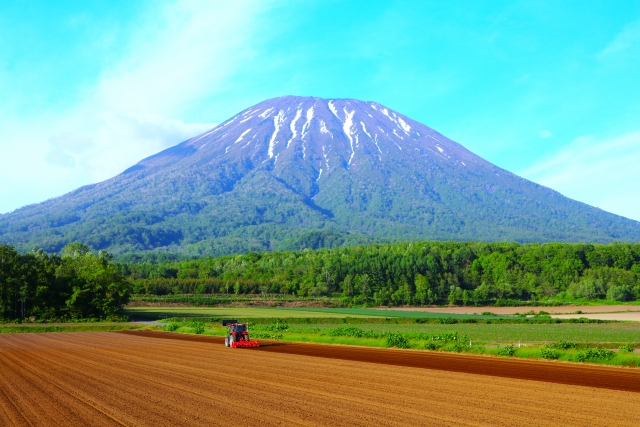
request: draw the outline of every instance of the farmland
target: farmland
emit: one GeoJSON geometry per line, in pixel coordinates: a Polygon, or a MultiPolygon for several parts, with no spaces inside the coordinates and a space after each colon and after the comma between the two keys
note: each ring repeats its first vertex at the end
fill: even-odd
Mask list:
{"type": "MultiPolygon", "coordinates": [[[[374,316],[383,317],[386,313],[375,310],[366,310],[362,313],[348,309],[333,309],[329,310],[315,309],[256,308],[242,308],[228,307],[224,308],[202,307],[128,307],[125,311],[126,314],[133,318],[160,319],[171,317],[243,317],[252,318],[256,317],[269,318],[290,318],[313,317],[342,318],[340,317],[369,317],[374,316]]],[[[394,313],[394,317],[400,315],[394,313]]],[[[420,313],[415,317],[421,317],[420,313]]]]}
{"type": "MultiPolygon", "coordinates": [[[[306,342],[377,347],[397,347],[424,350],[518,357],[523,358],[543,358],[574,362],[584,362],[635,367],[640,365],[640,355],[636,350],[640,345],[640,324],[635,322],[572,323],[577,319],[570,319],[562,321],[545,316],[529,318],[511,316],[450,314],[392,310],[347,309],[254,309],[229,307],[196,309],[200,314],[194,317],[176,317],[163,319],[167,325],[163,329],[173,332],[221,336],[226,333],[219,320],[224,317],[237,319],[250,324],[253,338],[262,339],[275,339],[288,342],[306,342]],[[399,317],[367,317],[366,314],[395,315],[399,317]],[[325,317],[303,317],[305,313],[314,316],[320,314],[325,317]],[[205,313],[216,317],[203,317],[205,313]],[[274,317],[281,314],[289,317],[274,317]]],[[[145,308],[150,316],[153,312],[151,308],[145,308]]]]}
{"type": "Polygon", "coordinates": [[[639,423],[640,394],[635,393],[640,375],[634,370],[441,354],[409,352],[407,358],[396,350],[351,350],[333,355],[324,346],[297,344],[238,351],[225,348],[220,339],[163,333],[165,340],[134,332],[128,333],[31,334],[0,334],[0,425],[106,426],[117,425],[361,425],[526,425],[535,420],[536,425],[604,425],[633,426],[639,423]],[[522,379],[528,375],[546,375],[557,379],[560,383],[522,379]],[[478,375],[473,370],[491,372],[497,367],[508,377],[478,375]],[[589,379],[599,380],[599,384],[578,385],[589,379]],[[398,366],[408,360],[416,361],[413,365],[398,366]]]}
{"type": "MultiPolygon", "coordinates": [[[[640,324],[608,324],[537,324],[533,325],[513,324],[455,324],[451,325],[443,324],[368,324],[356,325],[364,330],[370,330],[382,333],[396,331],[410,335],[423,333],[430,334],[449,332],[457,332],[461,335],[466,335],[480,341],[495,343],[513,343],[518,341],[535,344],[563,341],[573,341],[583,343],[640,343],[640,324]]],[[[300,333],[331,330],[336,325],[324,324],[309,325],[305,324],[290,325],[292,330],[300,333]]]]}
{"type": "MultiPolygon", "coordinates": [[[[440,324],[434,323],[424,324],[387,322],[383,319],[366,319],[348,318],[336,323],[330,322],[328,318],[324,324],[322,318],[300,318],[282,319],[288,327],[284,337],[295,341],[296,335],[305,336],[312,342],[311,336],[325,334],[342,325],[351,325],[363,330],[381,334],[389,332],[401,332],[409,337],[424,334],[432,334],[453,332],[470,337],[481,342],[497,344],[518,343],[540,344],[562,341],[572,341],[586,344],[627,343],[640,344],[640,324],[634,323],[574,324],[467,324],[440,324]]],[[[257,319],[252,323],[251,318],[247,317],[254,331],[259,332],[271,329],[276,319],[257,319]]],[[[218,323],[204,323],[212,335],[224,335],[224,329],[218,323]]],[[[182,332],[191,332],[188,326],[193,320],[180,320],[177,324],[183,326],[182,332]]]]}

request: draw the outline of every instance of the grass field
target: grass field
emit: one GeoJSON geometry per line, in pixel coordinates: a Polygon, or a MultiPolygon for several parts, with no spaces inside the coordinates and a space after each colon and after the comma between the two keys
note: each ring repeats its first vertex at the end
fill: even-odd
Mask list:
{"type": "MultiPolygon", "coordinates": [[[[410,339],[427,334],[457,333],[466,336],[480,344],[501,345],[520,343],[526,345],[536,345],[566,341],[573,342],[583,345],[613,345],[630,344],[640,347],[640,324],[537,324],[533,325],[513,324],[457,324],[451,325],[429,324],[358,324],[352,325],[364,331],[370,331],[382,335],[391,332],[398,332],[410,339]]],[[[289,324],[286,332],[280,333],[281,339],[294,341],[337,342],[346,337],[330,337],[329,332],[343,325],[318,323],[320,324],[289,324]]],[[[205,324],[205,333],[220,336],[225,335],[225,328],[218,324],[205,324]]],[[[251,330],[261,334],[267,331],[273,331],[273,325],[252,325],[251,330]]],[[[191,322],[179,322],[180,328],[178,332],[192,333],[191,322]]],[[[383,339],[374,339],[382,343],[383,339]]],[[[356,338],[357,341],[365,338],[356,338]]],[[[273,336],[279,335],[274,332],[273,336]]]]}
{"type": "Polygon", "coordinates": [[[457,319],[484,318],[505,318],[514,316],[484,316],[480,314],[476,315],[472,314],[459,314],[439,312],[405,311],[396,309],[392,310],[384,309],[352,308],[296,308],[295,310],[308,313],[314,317],[321,317],[314,314],[317,313],[339,313],[351,317],[385,317],[408,318],[437,318],[448,317],[457,319]]]}
{"type": "Polygon", "coordinates": [[[490,316],[459,314],[437,313],[414,311],[388,310],[353,308],[242,308],[226,307],[222,308],[204,307],[127,307],[124,313],[133,318],[141,318],[155,320],[174,317],[198,317],[263,318],[298,318],[311,317],[315,318],[374,317],[405,318],[418,318],[431,319],[449,317],[457,319],[479,318],[510,318],[514,316],[490,316]]]}
{"type": "MultiPolygon", "coordinates": [[[[241,318],[293,318],[316,317],[338,318],[351,317],[371,317],[371,314],[358,314],[340,311],[342,309],[314,309],[313,313],[306,309],[272,308],[235,308],[231,307],[225,308],[195,307],[127,307],[124,312],[132,318],[141,318],[155,320],[174,317],[218,317],[241,318]]],[[[381,317],[385,314],[378,314],[377,316],[381,317]]]]}
{"type": "Polygon", "coordinates": [[[157,317],[174,317],[166,329],[181,333],[201,333],[207,335],[224,336],[227,329],[221,326],[219,319],[225,317],[238,319],[243,322],[249,322],[251,335],[258,339],[272,339],[284,341],[383,347],[396,346],[389,341],[390,336],[399,337],[401,346],[413,349],[462,352],[525,358],[551,358],[566,361],[576,361],[627,366],[640,366],[640,356],[632,350],[640,346],[640,323],[635,322],[599,323],[551,323],[549,318],[543,323],[522,323],[524,319],[513,316],[471,315],[392,310],[359,309],[297,308],[203,308],[179,307],[168,309],[164,308],[142,307],[131,311],[157,317]],[[633,352],[617,351],[621,346],[628,346],[633,352]],[[570,347],[556,347],[559,343],[572,343],[570,347]],[[596,348],[609,349],[614,351],[596,350],[596,348]],[[338,329],[347,333],[337,333],[338,329]],[[546,345],[556,346],[550,349],[546,345]]]}
{"type": "MultiPolygon", "coordinates": [[[[562,324],[410,324],[357,324],[359,328],[383,333],[390,332],[400,332],[409,336],[413,334],[431,334],[447,332],[457,332],[461,335],[467,335],[476,340],[492,344],[515,343],[520,342],[533,344],[550,343],[562,341],[570,341],[580,343],[640,343],[640,323],[573,324],[562,324]]],[[[324,324],[296,324],[289,327],[290,331],[304,334],[310,332],[321,332],[328,331],[336,327],[336,325],[324,324]]]]}
{"type": "MultiPolygon", "coordinates": [[[[401,348],[436,351],[456,352],[525,358],[547,358],[571,362],[582,362],[633,367],[640,367],[640,354],[633,352],[640,344],[639,335],[640,329],[635,325],[616,325],[624,327],[613,328],[602,325],[581,324],[545,325],[412,325],[405,324],[391,325],[341,325],[332,324],[296,325],[278,324],[277,329],[272,325],[259,324],[249,327],[253,338],[297,342],[378,347],[391,347],[389,336],[399,335],[401,348]],[[345,329],[350,330],[351,335],[336,335],[336,330],[345,329]],[[358,336],[353,335],[353,329],[358,336]]],[[[193,322],[176,322],[170,330],[180,333],[194,333],[199,324],[203,335],[226,336],[226,329],[218,324],[205,324],[193,322]]]]}

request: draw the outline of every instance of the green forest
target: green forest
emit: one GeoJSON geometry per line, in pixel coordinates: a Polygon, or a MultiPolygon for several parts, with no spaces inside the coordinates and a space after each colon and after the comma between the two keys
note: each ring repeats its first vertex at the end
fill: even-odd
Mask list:
{"type": "Polygon", "coordinates": [[[201,294],[276,294],[303,297],[329,296],[340,297],[345,303],[360,305],[412,305],[446,304],[469,305],[554,301],[559,303],[586,300],[630,301],[640,299],[640,244],[615,243],[606,245],[553,243],[537,244],[458,242],[415,242],[328,249],[257,253],[195,260],[156,263],[146,262],[117,264],[118,269],[129,281],[132,293],[140,295],[201,294]]]}
{"type": "Polygon", "coordinates": [[[86,246],[75,243],[66,246],[59,255],[51,255],[39,250],[27,253],[20,253],[10,246],[0,244],[0,321],[11,321],[20,320],[39,321],[118,320],[121,307],[129,301],[129,284],[113,263],[109,254],[103,251],[96,254],[91,253],[86,246]]]}
{"type": "Polygon", "coordinates": [[[95,319],[118,319],[120,308],[128,302],[131,294],[138,296],[197,295],[221,294],[239,296],[247,294],[299,298],[327,296],[340,299],[343,304],[364,306],[449,304],[456,305],[511,305],[527,303],[564,303],[590,300],[629,301],[640,300],[640,244],[617,243],[606,245],[551,243],[544,244],[432,242],[380,244],[330,249],[259,253],[181,261],[114,263],[110,255],[103,251],[92,253],[87,246],[77,243],[69,244],[58,254],[48,254],[40,250],[22,253],[7,245],[0,245],[0,319],[41,321],[95,319]]]}

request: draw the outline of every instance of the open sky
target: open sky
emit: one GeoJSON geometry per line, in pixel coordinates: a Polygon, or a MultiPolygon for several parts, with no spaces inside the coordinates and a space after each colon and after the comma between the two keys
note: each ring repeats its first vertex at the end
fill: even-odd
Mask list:
{"type": "Polygon", "coordinates": [[[567,196],[629,218],[640,219],[640,1],[505,1],[285,0],[228,1],[206,0],[67,1],[3,0],[0,6],[0,214],[63,194],[78,187],[111,178],[143,158],[186,139],[267,98],[288,95],[374,100],[428,125],[499,166],[559,191],[567,196]]]}

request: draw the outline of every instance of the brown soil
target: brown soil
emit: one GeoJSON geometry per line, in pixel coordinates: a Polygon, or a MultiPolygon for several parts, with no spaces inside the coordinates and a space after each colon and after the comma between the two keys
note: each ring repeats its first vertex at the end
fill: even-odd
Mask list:
{"type": "Polygon", "coordinates": [[[579,310],[585,313],[604,313],[627,312],[640,312],[640,306],[624,305],[614,305],[610,306],[569,306],[547,307],[539,307],[525,306],[517,307],[494,307],[490,306],[480,307],[399,307],[389,308],[389,310],[415,311],[441,313],[464,314],[480,314],[483,312],[490,312],[500,315],[508,315],[518,313],[522,314],[533,310],[534,312],[544,311],[551,314],[572,314],[579,310]]]}
{"type": "MultiPolygon", "coordinates": [[[[254,350],[229,349],[220,344],[218,338],[147,332],[125,333],[0,334],[0,425],[86,426],[137,425],[143,426],[242,425],[481,425],[502,426],[525,425],[601,425],[634,426],[640,424],[640,393],[629,391],[480,375],[488,358],[415,352],[297,344],[271,345],[254,350]],[[415,361],[438,355],[440,366],[429,366],[415,361]],[[467,373],[465,365],[475,366],[476,374],[467,373]],[[446,366],[457,363],[459,368],[446,370],[446,366]],[[339,358],[331,357],[330,350],[335,351],[339,358]]],[[[633,370],[579,366],[566,371],[567,364],[516,361],[523,364],[521,371],[548,369],[554,375],[579,378],[599,375],[612,388],[634,388],[626,385],[638,381],[639,373],[633,370]]],[[[505,371],[515,371],[509,360],[491,359],[495,366],[503,366],[505,371]]]]}
{"type": "Polygon", "coordinates": [[[578,314],[558,315],[554,315],[553,317],[562,319],[575,318],[584,318],[604,320],[623,321],[640,321],[640,312],[636,311],[634,312],[627,312],[609,313],[587,314],[578,314]]]}

